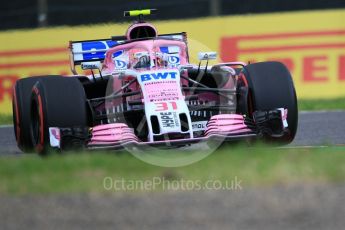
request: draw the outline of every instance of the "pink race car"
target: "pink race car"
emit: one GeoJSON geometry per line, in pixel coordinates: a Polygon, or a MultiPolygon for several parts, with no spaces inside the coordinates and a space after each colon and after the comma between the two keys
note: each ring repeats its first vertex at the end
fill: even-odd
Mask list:
{"type": "Polygon", "coordinates": [[[213,52],[199,53],[200,64],[196,65],[189,63],[189,57],[186,33],[164,34],[160,36],[154,26],[143,21],[143,15],[149,14],[154,10],[126,11],[125,16],[139,16],[139,20],[129,27],[125,36],[118,36],[108,39],[70,42],[70,54],[73,76],[42,76],[25,78],[18,81],[14,87],[13,110],[14,129],[18,146],[26,153],[34,150],[40,154],[44,154],[55,148],[62,150],[78,148],[89,149],[121,149],[129,145],[135,145],[139,147],[143,145],[178,147],[215,139],[227,141],[256,138],[262,138],[271,142],[290,143],[295,137],[298,119],[297,101],[293,81],[287,68],[279,62],[265,62],[250,64],[239,62],[220,63],[212,66],[208,65],[210,59],[216,59],[217,54],[213,52]],[[79,68],[89,71],[90,75],[78,75],[77,70],[79,68]]]}

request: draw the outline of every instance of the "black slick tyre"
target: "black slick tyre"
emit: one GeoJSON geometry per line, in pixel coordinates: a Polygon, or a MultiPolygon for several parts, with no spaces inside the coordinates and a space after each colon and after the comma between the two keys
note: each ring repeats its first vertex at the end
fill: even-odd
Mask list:
{"type": "Polygon", "coordinates": [[[248,101],[249,99],[249,105],[253,108],[249,108],[250,113],[258,110],[265,111],[280,108],[285,108],[288,110],[287,119],[289,132],[283,136],[275,140],[281,143],[286,144],[292,142],[297,132],[298,118],[298,110],[296,93],[292,77],[286,66],[279,62],[260,62],[258,63],[250,64],[244,67],[243,74],[247,82],[249,90],[248,101]]]}
{"type": "Polygon", "coordinates": [[[77,78],[56,76],[54,77],[44,78],[40,79],[32,88],[31,103],[31,124],[30,129],[32,142],[36,152],[43,155],[48,153],[51,149],[50,144],[49,127],[56,127],[60,128],[69,127],[85,127],[88,125],[88,121],[85,90],[77,78]]]}

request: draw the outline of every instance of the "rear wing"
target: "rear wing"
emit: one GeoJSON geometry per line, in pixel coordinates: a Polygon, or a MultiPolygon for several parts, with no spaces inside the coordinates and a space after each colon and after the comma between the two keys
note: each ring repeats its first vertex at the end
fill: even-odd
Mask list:
{"type": "MultiPolygon", "coordinates": [[[[70,63],[72,72],[77,75],[76,66],[81,65],[81,63],[97,61],[103,62],[105,58],[105,53],[111,48],[117,45],[124,43],[128,41],[125,36],[116,36],[109,39],[88,40],[82,41],[70,41],[69,45],[70,53],[70,63]]],[[[180,33],[158,35],[159,38],[164,38],[178,40],[185,42],[187,46],[187,34],[184,32],[180,33]]],[[[188,49],[187,54],[188,56],[188,49]]]]}

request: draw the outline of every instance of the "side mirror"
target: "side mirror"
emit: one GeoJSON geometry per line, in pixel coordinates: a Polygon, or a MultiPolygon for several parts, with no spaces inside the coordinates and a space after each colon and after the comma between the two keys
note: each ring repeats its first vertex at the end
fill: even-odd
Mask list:
{"type": "Polygon", "coordinates": [[[200,61],[205,60],[213,60],[217,59],[217,52],[201,52],[198,54],[198,58],[200,61]]]}
{"type": "Polygon", "coordinates": [[[102,67],[102,65],[100,61],[96,61],[92,62],[82,62],[81,65],[82,70],[93,70],[95,69],[100,70],[102,67]]]}

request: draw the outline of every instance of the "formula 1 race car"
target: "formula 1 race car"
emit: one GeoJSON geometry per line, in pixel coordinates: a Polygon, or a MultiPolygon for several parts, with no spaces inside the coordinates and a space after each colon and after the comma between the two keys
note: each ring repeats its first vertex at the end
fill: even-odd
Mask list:
{"type": "Polygon", "coordinates": [[[89,149],[122,149],[128,145],[178,147],[219,138],[226,141],[256,138],[284,144],[290,143],[295,137],[298,119],[297,100],[292,78],[287,68],[280,62],[264,62],[249,64],[238,62],[222,63],[210,66],[208,61],[216,58],[217,54],[213,52],[202,52],[198,54],[200,62],[198,65],[190,64],[186,33],[159,34],[154,26],[143,21],[143,16],[154,12],[154,10],[125,11],[125,16],[138,16],[139,20],[129,27],[125,36],[118,36],[107,39],[70,42],[70,57],[73,76],[40,76],[24,78],[16,82],[13,95],[13,117],[16,140],[20,149],[26,153],[34,150],[40,154],[44,154],[55,148],[63,150],[78,148],[89,149]],[[89,71],[90,75],[78,75],[77,69],[89,71]]]}

